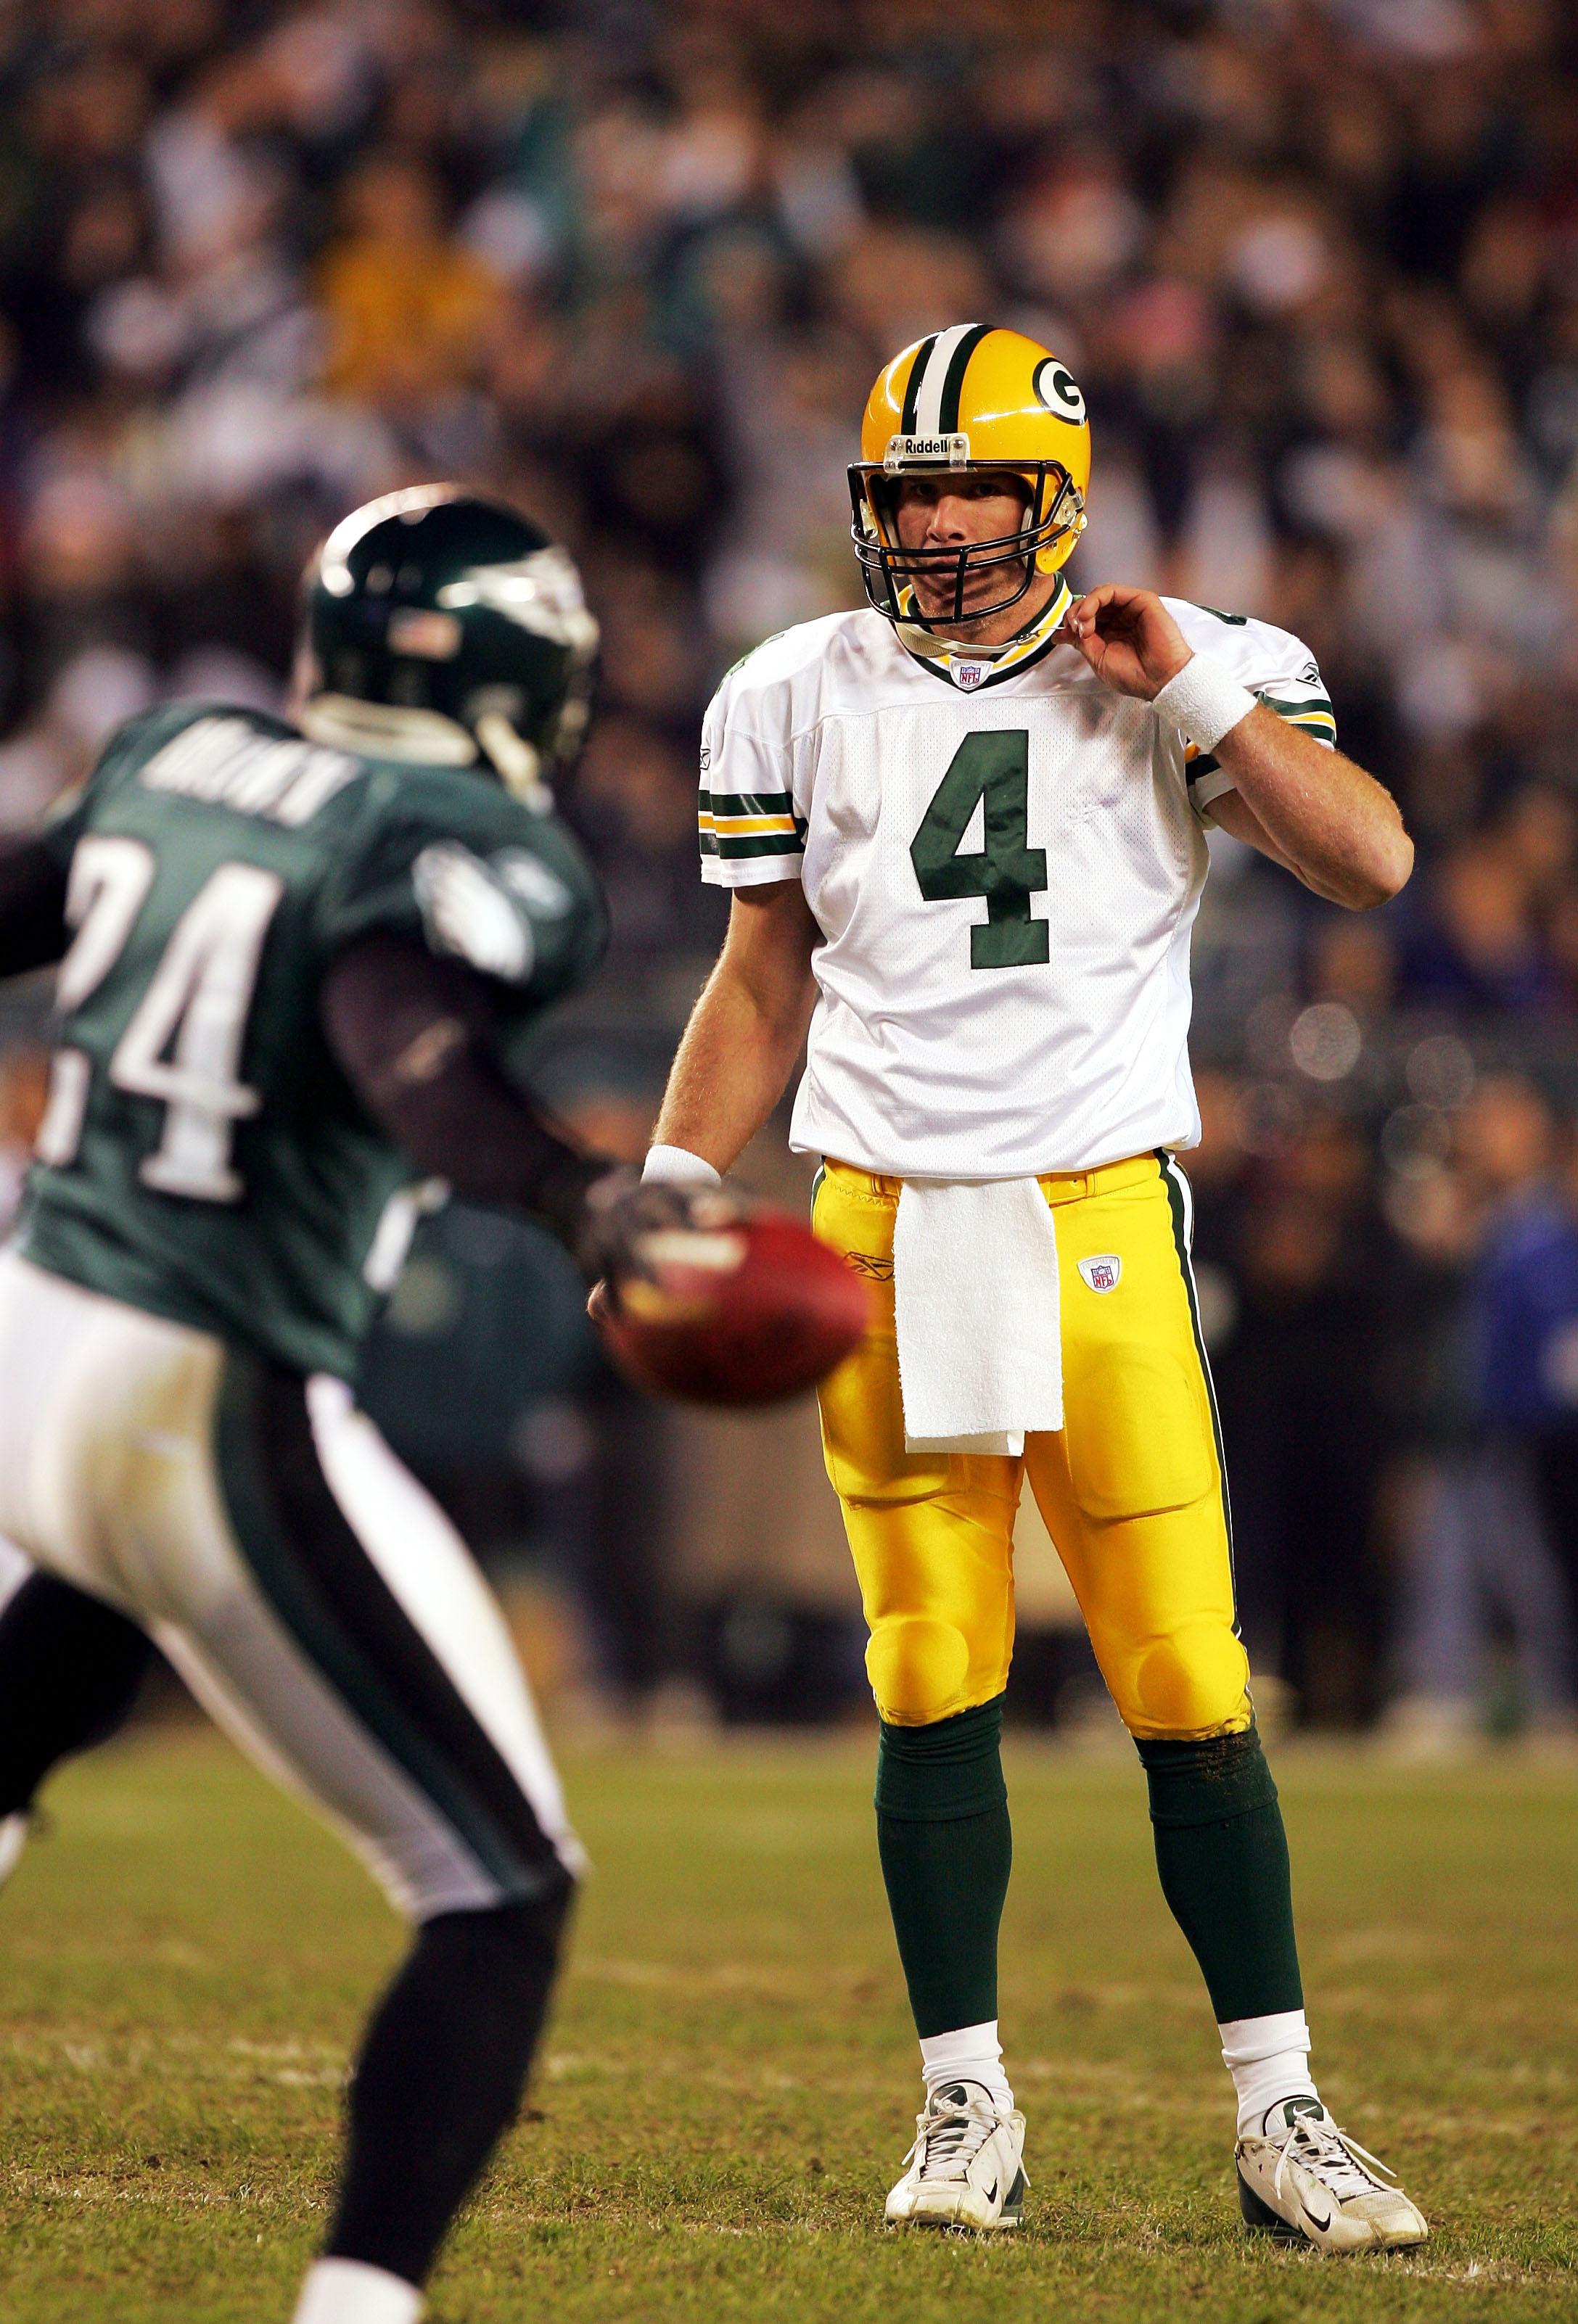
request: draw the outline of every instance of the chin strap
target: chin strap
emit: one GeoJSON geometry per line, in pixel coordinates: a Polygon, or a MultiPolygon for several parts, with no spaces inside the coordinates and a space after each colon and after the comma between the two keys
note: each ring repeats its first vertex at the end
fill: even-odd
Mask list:
{"type": "Polygon", "coordinates": [[[465,727],[439,713],[370,702],[327,691],[311,696],[300,707],[295,722],[309,739],[362,755],[412,763],[460,766],[475,763],[478,754],[476,742],[465,727]]]}
{"type": "Polygon", "coordinates": [[[542,814],[550,811],[554,803],[552,791],[541,778],[541,757],[536,748],[519,734],[503,713],[490,711],[476,721],[476,738],[508,790],[531,809],[542,814]]]}
{"type": "Polygon", "coordinates": [[[478,719],[475,736],[465,726],[438,712],[369,702],[331,692],[309,696],[295,721],[308,739],[362,755],[408,763],[446,766],[473,765],[484,754],[509,792],[535,813],[549,813],[554,806],[553,793],[541,776],[541,756],[501,712],[489,713],[478,719]]]}

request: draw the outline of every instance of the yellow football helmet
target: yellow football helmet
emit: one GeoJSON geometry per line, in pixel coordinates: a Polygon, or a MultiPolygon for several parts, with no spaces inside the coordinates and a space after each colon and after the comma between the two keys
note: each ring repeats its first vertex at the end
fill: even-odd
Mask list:
{"type": "Polygon", "coordinates": [[[966,573],[1001,564],[1018,584],[994,604],[969,608],[971,621],[999,613],[1023,597],[1036,573],[1053,574],[1067,559],[1084,527],[1092,449],[1084,399],[1066,366],[1044,347],[1015,331],[984,325],[961,325],[926,337],[893,358],[872,390],[863,422],[861,460],[849,468],[854,540],[870,604],[889,619],[928,629],[910,586],[918,572],[942,578],[953,568],[954,611],[937,619],[962,622],[966,573]],[[906,474],[1013,470],[1025,480],[1029,495],[1022,524],[1016,532],[956,548],[903,550],[896,529],[898,483],[906,474]]]}

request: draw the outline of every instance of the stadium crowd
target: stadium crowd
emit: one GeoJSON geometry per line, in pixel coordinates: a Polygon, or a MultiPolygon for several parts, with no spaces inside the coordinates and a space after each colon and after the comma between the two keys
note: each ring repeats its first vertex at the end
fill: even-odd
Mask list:
{"type": "MultiPolygon", "coordinates": [[[[335,518],[372,493],[443,471],[530,507],[575,549],[604,632],[601,709],[568,803],[612,894],[614,947],[577,1050],[581,1113],[639,1150],[670,1044],[721,930],[721,898],[696,877],[694,738],[711,685],[739,652],[786,624],[858,601],[844,475],[871,377],[900,346],[963,318],[1009,322],[1057,349],[1088,397],[1096,448],[1089,525],[1074,577],[1135,581],[1287,625],[1318,656],[1347,749],[1397,791],[1418,844],[1418,874],[1397,903],[1360,922],[1332,912],[1220,834],[1196,948],[1200,1307],[1223,1406],[1244,1623],[1256,1665],[1313,1722],[1389,1721],[1405,1739],[1573,1717],[1570,1602],[1578,1574],[1578,48],[1559,0],[993,0],[961,16],[927,0],[613,0],[560,7],[457,0],[14,0],[0,9],[0,827],[25,825],[82,771],[113,725],[155,697],[201,693],[276,706],[287,678],[300,561],[335,518]]],[[[557,1489],[573,1471],[584,1351],[537,1396],[536,1472],[557,1489]]],[[[651,1590],[626,1574],[623,1665],[632,1685],[653,1682],[651,1590]]],[[[13,1056],[0,1145],[18,1145],[32,1068],[13,1056]]],[[[627,1473],[600,1522],[638,1533],[627,1473]]]]}

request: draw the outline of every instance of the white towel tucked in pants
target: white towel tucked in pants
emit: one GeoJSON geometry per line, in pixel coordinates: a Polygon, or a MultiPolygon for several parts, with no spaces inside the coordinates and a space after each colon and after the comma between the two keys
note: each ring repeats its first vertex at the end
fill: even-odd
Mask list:
{"type": "Polygon", "coordinates": [[[1020,1455],[1027,1431],[1059,1431],[1064,1425],[1058,1269],[1055,1223],[1038,1182],[1028,1178],[988,1183],[904,1182],[894,1224],[894,1271],[898,1349],[907,1449],[1020,1455]]]}

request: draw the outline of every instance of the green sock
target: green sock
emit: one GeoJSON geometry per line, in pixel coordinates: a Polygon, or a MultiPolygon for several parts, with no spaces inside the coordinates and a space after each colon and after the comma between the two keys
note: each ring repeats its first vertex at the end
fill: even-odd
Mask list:
{"type": "Polygon", "coordinates": [[[1256,1729],[1199,1742],[1139,1741],[1137,1747],[1148,1775],[1157,1859],[1164,1895],[1202,1969],[1219,2024],[1302,2008],[1303,1997],[1293,1920],[1287,1845],[1276,1789],[1256,1729]]]}
{"type": "Polygon", "coordinates": [[[997,2018],[997,1939],[1011,1862],[1011,1835],[1000,1752],[1003,1697],[923,1728],[881,1725],[875,1794],[880,1858],[918,2034],[923,2038],[997,2018]]]}

